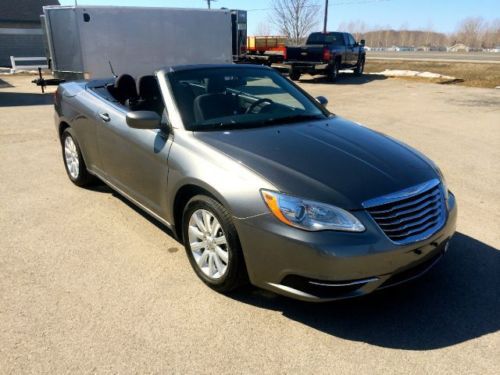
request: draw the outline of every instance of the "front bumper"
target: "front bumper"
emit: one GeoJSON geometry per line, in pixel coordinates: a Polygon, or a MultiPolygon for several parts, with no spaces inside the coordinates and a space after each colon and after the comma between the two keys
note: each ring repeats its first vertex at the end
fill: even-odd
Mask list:
{"type": "Polygon", "coordinates": [[[442,228],[425,240],[405,245],[395,244],[382,232],[367,212],[362,210],[354,212],[366,227],[366,231],[362,233],[334,232],[334,231],[309,232],[290,227],[280,222],[270,214],[243,219],[236,219],[235,224],[239,235],[250,280],[256,286],[298,299],[309,301],[326,301],[360,296],[382,288],[398,284],[410,280],[423,274],[437,262],[447,249],[449,240],[455,232],[457,212],[455,197],[450,193],[447,218],[442,228]]]}

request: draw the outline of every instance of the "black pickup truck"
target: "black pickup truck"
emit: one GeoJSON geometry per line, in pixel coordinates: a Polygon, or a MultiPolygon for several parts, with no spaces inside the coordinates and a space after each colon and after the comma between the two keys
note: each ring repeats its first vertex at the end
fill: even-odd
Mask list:
{"type": "Polygon", "coordinates": [[[289,66],[290,79],[297,81],[304,72],[313,75],[327,75],[330,81],[335,81],[338,76],[339,69],[354,69],[355,74],[360,75],[363,73],[366,53],[364,47],[365,40],[362,40],[358,43],[351,34],[342,32],[314,32],[309,35],[305,45],[294,47],[287,47],[284,60],[284,64],[289,66]]]}

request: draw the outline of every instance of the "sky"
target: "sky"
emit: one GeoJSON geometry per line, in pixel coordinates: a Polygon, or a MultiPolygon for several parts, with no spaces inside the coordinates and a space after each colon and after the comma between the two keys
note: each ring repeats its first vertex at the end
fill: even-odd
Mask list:
{"type": "MultiPolygon", "coordinates": [[[[488,21],[500,17],[500,0],[330,0],[328,24],[330,30],[335,30],[351,21],[363,21],[369,28],[388,27],[398,29],[403,26],[412,29],[431,29],[435,31],[448,33],[455,31],[459,21],[467,17],[481,17],[488,21]]],[[[272,0],[218,0],[212,3],[212,8],[218,8],[241,9],[248,10],[248,34],[252,36],[257,30],[260,23],[269,23],[272,0]]],[[[187,7],[207,8],[206,0],[78,0],[78,5],[111,5],[134,6],[187,7]]],[[[62,5],[73,5],[75,0],[59,0],[62,5]]],[[[318,30],[321,30],[322,20],[319,16],[318,30]]],[[[319,4],[324,4],[324,0],[316,0],[319,4]]]]}

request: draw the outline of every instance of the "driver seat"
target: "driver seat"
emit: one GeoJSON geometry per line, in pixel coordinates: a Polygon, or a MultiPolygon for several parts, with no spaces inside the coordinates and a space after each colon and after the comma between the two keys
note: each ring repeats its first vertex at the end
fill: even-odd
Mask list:
{"type": "Polygon", "coordinates": [[[234,97],[225,93],[226,89],[222,78],[216,77],[218,78],[208,78],[207,83],[207,93],[196,97],[193,104],[193,109],[195,121],[199,123],[209,119],[234,115],[238,113],[236,109],[237,108],[234,97]]]}

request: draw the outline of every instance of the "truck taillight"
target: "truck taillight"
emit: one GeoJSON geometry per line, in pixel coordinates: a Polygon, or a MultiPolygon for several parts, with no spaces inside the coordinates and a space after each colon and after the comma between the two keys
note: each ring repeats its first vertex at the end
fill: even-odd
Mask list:
{"type": "Polygon", "coordinates": [[[330,51],[329,49],[325,47],[323,51],[323,60],[326,61],[330,61],[332,56],[330,51]]]}
{"type": "Polygon", "coordinates": [[[287,58],[287,50],[286,46],[283,50],[283,60],[285,61],[287,58]]]}

